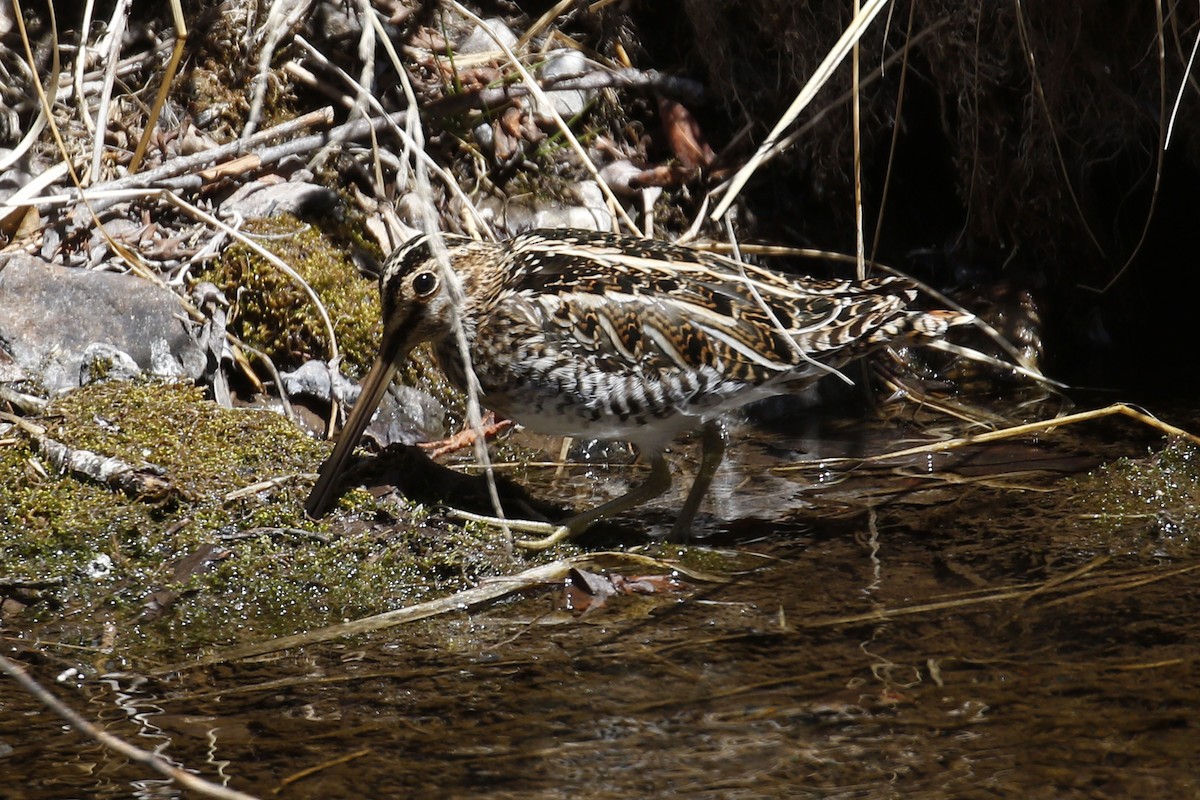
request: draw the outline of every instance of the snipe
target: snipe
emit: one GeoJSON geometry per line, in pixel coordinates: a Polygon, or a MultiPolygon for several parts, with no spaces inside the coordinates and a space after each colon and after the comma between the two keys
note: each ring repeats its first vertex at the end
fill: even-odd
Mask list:
{"type": "Polygon", "coordinates": [[[546,546],[664,493],[672,481],[663,450],[682,431],[703,431],[701,465],[672,531],[673,540],[685,537],[724,453],[721,415],[755,400],[800,389],[853,358],[892,342],[930,340],[972,317],[954,311],[922,311],[913,307],[917,288],[905,279],[825,280],[782,275],[715,255],[658,241],[580,230],[539,230],[496,244],[447,235],[450,263],[461,284],[460,303],[422,234],[391,253],[380,276],[384,331],[379,354],[331,457],[326,461],[305,506],[311,516],[323,514],[335,497],[336,481],[400,363],[417,343],[432,341],[439,365],[459,388],[467,384],[455,325],[462,324],[482,394],[480,403],[540,433],[632,442],[650,465],[650,477],[623,496],[572,517],[561,525],[510,523],[515,529],[552,534],[527,546],[546,546]]]}

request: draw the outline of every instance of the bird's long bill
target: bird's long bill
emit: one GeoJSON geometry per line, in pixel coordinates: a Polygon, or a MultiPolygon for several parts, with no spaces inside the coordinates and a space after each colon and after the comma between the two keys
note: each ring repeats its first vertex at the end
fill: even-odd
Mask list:
{"type": "Polygon", "coordinates": [[[397,369],[394,359],[381,356],[375,363],[362,385],[361,391],[331,455],[325,462],[305,504],[305,509],[309,516],[314,518],[322,516],[332,504],[336,496],[337,480],[374,414],[397,369]]]}

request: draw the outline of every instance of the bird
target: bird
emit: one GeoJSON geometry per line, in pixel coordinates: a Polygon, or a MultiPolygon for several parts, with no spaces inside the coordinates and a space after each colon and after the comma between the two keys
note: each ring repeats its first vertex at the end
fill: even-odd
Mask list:
{"type": "Polygon", "coordinates": [[[458,389],[468,388],[468,364],[477,379],[480,404],[538,433],[632,443],[650,468],[648,477],[620,497],[573,515],[561,524],[526,522],[521,530],[546,533],[544,538],[517,542],[538,549],[578,535],[597,522],[623,513],[665,493],[673,481],[663,452],[682,433],[700,431],[701,463],[669,535],[672,541],[686,541],[695,516],[725,452],[724,416],[752,401],[801,390],[854,359],[887,345],[929,342],[974,318],[964,311],[919,309],[917,285],[905,278],[825,279],[780,273],[684,245],[626,235],[574,229],[540,229],[497,242],[444,234],[445,251],[427,234],[419,234],[390,253],[379,275],[383,326],[379,352],[334,449],[322,467],[304,507],[313,519],[323,515],[337,498],[338,479],[399,366],[415,346],[430,341],[438,366],[458,389]]]}

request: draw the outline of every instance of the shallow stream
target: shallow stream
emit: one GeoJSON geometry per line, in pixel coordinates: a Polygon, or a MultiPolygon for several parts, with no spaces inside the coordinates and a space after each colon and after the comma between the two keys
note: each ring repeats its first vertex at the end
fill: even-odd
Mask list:
{"type": "MultiPolygon", "coordinates": [[[[30,665],[35,676],[108,731],[218,782],[261,797],[764,798],[1182,797],[1200,794],[1200,645],[1200,562],[1194,518],[1195,452],[1179,446],[1147,459],[1163,440],[1127,422],[1107,422],[1083,430],[871,468],[787,470],[801,452],[829,457],[859,448],[856,436],[738,429],[712,502],[698,520],[703,539],[683,551],[651,543],[643,552],[695,567],[649,594],[619,594],[582,614],[559,582],[471,613],[445,615],[371,634],[258,657],[155,674],[162,664],[75,684],[68,678],[55,686],[56,661],[30,665]]],[[[11,798],[178,797],[182,789],[78,736],[7,680],[0,680],[0,795],[11,798]]],[[[594,498],[634,471],[592,464],[554,482],[552,469],[524,474],[534,492],[594,498]]],[[[667,499],[588,546],[604,546],[669,526],[673,499],[667,499]]],[[[684,446],[676,456],[676,470],[691,470],[694,453],[684,446]]]]}

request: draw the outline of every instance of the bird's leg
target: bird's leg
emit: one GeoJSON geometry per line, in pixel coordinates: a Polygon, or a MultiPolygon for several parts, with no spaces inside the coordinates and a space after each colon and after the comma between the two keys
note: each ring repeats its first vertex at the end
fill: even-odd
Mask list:
{"type": "Polygon", "coordinates": [[[666,460],[661,452],[656,452],[649,457],[651,469],[647,479],[624,494],[593,509],[578,514],[565,521],[563,525],[571,530],[573,535],[580,533],[602,519],[613,517],[658,497],[668,490],[672,482],[670,471],[666,460]]]}
{"type": "Polygon", "coordinates": [[[723,458],[727,442],[727,433],[724,425],[717,421],[706,423],[702,430],[702,446],[700,467],[669,536],[669,542],[680,543],[687,541],[693,520],[723,458]]]}
{"type": "Polygon", "coordinates": [[[646,480],[622,495],[595,508],[571,517],[561,524],[546,523],[524,520],[502,520],[498,518],[476,515],[456,510],[453,514],[461,518],[509,528],[518,532],[548,534],[542,539],[513,541],[517,546],[529,550],[539,550],[546,549],[560,542],[574,538],[602,519],[613,517],[663,494],[671,485],[670,470],[662,453],[655,453],[649,457],[651,470],[646,480]]]}

